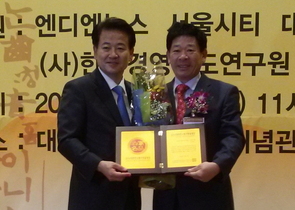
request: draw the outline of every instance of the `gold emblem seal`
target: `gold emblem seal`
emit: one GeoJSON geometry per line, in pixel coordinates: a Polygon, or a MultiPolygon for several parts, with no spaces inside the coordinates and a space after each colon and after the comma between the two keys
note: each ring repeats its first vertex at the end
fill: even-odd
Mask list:
{"type": "Polygon", "coordinates": [[[133,151],[131,152],[138,153],[136,154],[142,153],[146,150],[147,146],[147,144],[141,139],[135,138],[137,139],[132,139],[129,143],[129,148],[133,151]]]}

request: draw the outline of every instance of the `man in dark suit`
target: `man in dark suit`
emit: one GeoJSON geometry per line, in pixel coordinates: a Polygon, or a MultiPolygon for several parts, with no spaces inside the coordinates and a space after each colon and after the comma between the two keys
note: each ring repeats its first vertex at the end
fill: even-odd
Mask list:
{"type": "MultiPolygon", "coordinates": [[[[123,20],[118,18],[109,18],[93,28],[92,39],[94,54],[98,67],[91,73],[79,78],[73,80],[67,83],[64,88],[58,112],[58,139],[59,143],[58,148],[60,153],[70,161],[73,165],[70,187],[68,210],[95,210],[99,209],[108,210],[141,210],[141,200],[137,177],[133,176],[122,166],[115,162],[115,132],[116,126],[124,126],[116,101],[119,95],[112,89],[117,86],[123,88],[125,104],[129,105],[131,97],[131,88],[130,83],[124,80],[123,75],[124,71],[132,59],[136,40],[134,31],[130,25],[123,20]]],[[[130,108],[126,110],[131,118],[130,108]]],[[[131,119],[127,119],[127,126],[131,119]]]]}
{"type": "MultiPolygon", "coordinates": [[[[209,94],[209,106],[207,112],[197,114],[197,117],[203,117],[205,121],[205,133],[206,139],[207,161],[197,166],[190,169],[183,174],[176,175],[176,188],[169,190],[155,190],[153,202],[154,210],[230,210],[234,209],[232,190],[229,174],[231,170],[243,149],[245,141],[240,117],[239,102],[239,91],[235,86],[216,80],[208,78],[207,76],[200,72],[201,67],[205,61],[207,56],[207,39],[205,34],[198,28],[191,24],[181,23],[175,23],[169,29],[166,41],[167,53],[167,57],[176,77],[167,85],[172,105],[177,120],[177,97],[176,90],[178,85],[184,84],[188,87],[185,93],[185,97],[196,91],[203,91],[209,94]]],[[[191,116],[187,108],[184,116],[191,116]]],[[[181,123],[182,117],[179,123],[181,123]]]]}

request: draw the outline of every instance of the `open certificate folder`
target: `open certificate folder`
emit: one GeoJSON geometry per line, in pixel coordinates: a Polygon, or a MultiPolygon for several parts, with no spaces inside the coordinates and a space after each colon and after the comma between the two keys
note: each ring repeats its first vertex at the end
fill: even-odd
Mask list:
{"type": "Polygon", "coordinates": [[[190,168],[200,164],[206,160],[206,150],[204,130],[204,123],[199,124],[166,125],[156,126],[132,126],[116,127],[116,162],[127,168],[129,172],[136,174],[156,174],[174,172],[183,172],[190,168]]]}

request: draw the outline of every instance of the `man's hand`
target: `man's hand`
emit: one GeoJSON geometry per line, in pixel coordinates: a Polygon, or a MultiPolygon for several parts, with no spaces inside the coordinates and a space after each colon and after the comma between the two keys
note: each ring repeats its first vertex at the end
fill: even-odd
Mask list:
{"type": "Polygon", "coordinates": [[[114,162],[110,161],[100,161],[99,166],[98,164],[97,170],[106,176],[109,181],[123,181],[126,177],[130,177],[131,175],[131,173],[127,172],[127,169],[120,165],[114,162]]]}
{"type": "Polygon", "coordinates": [[[220,172],[220,168],[219,167],[216,163],[212,162],[204,162],[199,165],[195,167],[188,169],[188,172],[185,172],[184,176],[189,176],[197,180],[199,180],[203,182],[207,182],[211,180],[213,178],[220,172]]]}

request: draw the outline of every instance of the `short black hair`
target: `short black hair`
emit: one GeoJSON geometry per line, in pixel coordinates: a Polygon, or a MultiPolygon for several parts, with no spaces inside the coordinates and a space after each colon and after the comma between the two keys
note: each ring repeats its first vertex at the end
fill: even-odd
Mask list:
{"type": "Polygon", "coordinates": [[[130,49],[133,49],[135,45],[136,41],[135,33],[133,29],[125,20],[119,18],[113,17],[109,17],[111,18],[108,18],[96,25],[95,26],[92,32],[92,42],[93,46],[98,46],[100,36],[103,30],[116,30],[120,31],[124,33],[128,36],[129,46],[130,49]]]}
{"type": "Polygon", "coordinates": [[[195,37],[196,40],[200,48],[200,50],[201,52],[205,50],[207,47],[207,38],[205,33],[196,26],[195,25],[183,22],[176,22],[168,29],[168,33],[166,39],[166,47],[168,51],[170,50],[172,43],[174,39],[180,36],[188,36],[195,37]]]}

